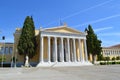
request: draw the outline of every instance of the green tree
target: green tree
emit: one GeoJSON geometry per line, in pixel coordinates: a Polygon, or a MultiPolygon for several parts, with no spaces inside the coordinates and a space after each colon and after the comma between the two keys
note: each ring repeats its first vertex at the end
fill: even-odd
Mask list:
{"type": "Polygon", "coordinates": [[[0,58],[0,62],[3,62],[1,61],[5,62],[6,61],[6,57],[1,55],[0,58]]]}
{"type": "Polygon", "coordinates": [[[22,30],[21,35],[19,39],[18,46],[17,45],[18,52],[19,54],[24,56],[24,63],[25,65],[25,61],[27,55],[30,59],[35,55],[35,47],[36,43],[35,36],[35,28],[34,24],[33,19],[32,17],[27,16],[24,22],[22,30]]]}
{"type": "Polygon", "coordinates": [[[116,60],[115,56],[114,58],[113,56],[112,60],[116,60]]]}
{"type": "Polygon", "coordinates": [[[98,40],[97,36],[94,32],[91,25],[88,25],[88,29],[87,27],[85,30],[87,33],[87,37],[86,35],[87,41],[86,39],[87,43],[88,56],[89,58],[91,53],[92,55],[92,63],[94,63],[96,54],[98,56],[102,56],[100,55],[102,50],[101,43],[102,43],[101,40],[98,40]]]}
{"type": "Polygon", "coordinates": [[[110,60],[110,57],[105,57],[105,60],[108,61],[110,60]]]}
{"type": "Polygon", "coordinates": [[[98,59],[97,60],[99,61],[104,60],[103,54],[98,54],[98,59]]]}

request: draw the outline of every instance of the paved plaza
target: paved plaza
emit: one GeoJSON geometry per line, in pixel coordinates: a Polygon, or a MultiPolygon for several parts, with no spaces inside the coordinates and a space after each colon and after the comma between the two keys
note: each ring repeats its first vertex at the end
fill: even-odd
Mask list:
{"type": "Polygon", "coordinates": [[[37,68],[34,67],[30,68],[0,68],[0,80],[120,80],[120,65],[106,65],[104,66],[89,66],[73,67],[53,67],[45,68],[41,67],[37,68]]]}

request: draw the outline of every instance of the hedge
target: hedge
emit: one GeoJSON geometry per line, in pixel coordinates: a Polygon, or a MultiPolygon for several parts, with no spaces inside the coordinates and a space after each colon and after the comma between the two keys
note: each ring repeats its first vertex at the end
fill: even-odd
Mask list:
{"type": "Polygon", "coordinates": [[[109,65],[120,64],[120,62],[114,62],[116,61],[112,62],[107,62],[109,61],[105,62],[100,62],[100,65],[109,65]]]}

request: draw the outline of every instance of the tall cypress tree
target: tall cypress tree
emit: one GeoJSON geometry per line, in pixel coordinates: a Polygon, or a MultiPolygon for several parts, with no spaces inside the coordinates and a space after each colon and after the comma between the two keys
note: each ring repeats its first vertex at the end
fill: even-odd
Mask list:
{"type": "Polygon", "coordinates": [[[31,58],[35,55],[35,40],[36,42],[35,37],[35,28],[34,24],[33,19],[32,17],[27,16],[24,22],[22,30],[21,35],[19,39],[18,46],[17,45],[18,52],[20,55],[24,55],[24,60],[25,62],[25,58],[27,55],[30,59],[31,58]]]}
{"type": "Polygon", "coordinates": [[[91,25],[88,25],[88,28],[84,30],[86,31],[88,35],[86,36],[87,38],[87,44],[88,56],[90,59],[90,54],[92,54],[92,63],[94,63],[95,58],[96,54],[98,57],[100,55],[102,50],[101,43],[102,43],[101,40],[98,39],[96,34],[94,32],[91,25]]]}

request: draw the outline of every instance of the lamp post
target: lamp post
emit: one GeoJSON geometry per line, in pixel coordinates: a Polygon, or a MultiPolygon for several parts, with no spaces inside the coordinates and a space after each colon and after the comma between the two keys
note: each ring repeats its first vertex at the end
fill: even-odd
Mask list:
{"type": "Polygon", "coordinates": [[[1,67],[3,67],[4,58],[5,48],[5,35],[4,37],[3,35],[2,40],[4,40],[4,44],[3,42],[4,46],[2,54],[2,60],[1,67]]]}
{"type": "Polygon", "coordinates": [[[15,63],[14,67],[16,68],[17,64],[17,60],[16,62],[17,58],[17,54],[18,50],[16,49],[15,59],[15,63]]]}
{"type": "MultiPolygon", "coordinates": [[[[0,45],[0,54],[2,54],[2,49],[0,45]]],[[[0,63],[1,65],[2,67],[2,62],[0,63]]],[[[1,59],[1,61],[2,61],[2,60],[1,59]]]]}
{"type": "Polygon", "coordinates": [[[13,46],[12,54],[11,63],[11,69],[13,67],[14,61],[14,43],[13,46]]]}

